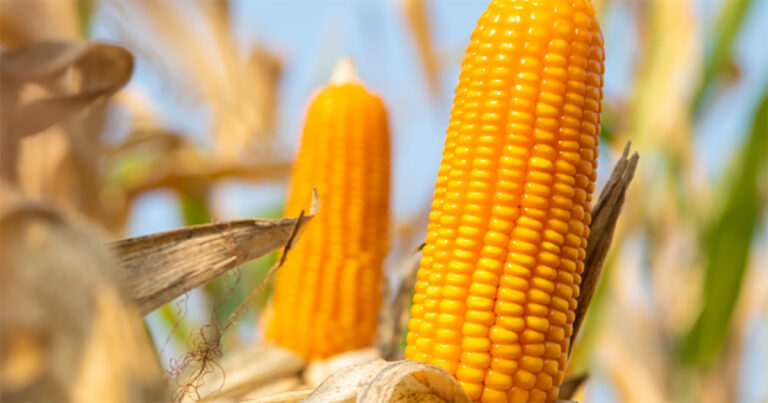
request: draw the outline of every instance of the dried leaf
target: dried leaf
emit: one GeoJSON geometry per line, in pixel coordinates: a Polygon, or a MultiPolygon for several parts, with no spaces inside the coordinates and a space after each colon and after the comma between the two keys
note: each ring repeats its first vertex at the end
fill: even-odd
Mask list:
{"type": "Polygon", "coordinates": [[[3,0],[0,4],[0,42],[6,49],[14,49],[34,42],[46,40],[78,39],[80,36],[78,30],[78,20],[77,7],[79,2],[75,0],[3,0]]]}
{"type": "MultiPolygon", "coordinates": [[[[130,78],[133,70],[133,56],[126,49],[117,46],[93,42],[55,41],[46,41],[32,44],[16,50],[4,53],[0,63],[3,87],[7,89],[20,89],[25,83],[46,81],[64,73],[71,67],[78,69],[83,76],[82,87],[75,93],[57,94],[30,102],[24,105],[17,105],[8,128],[13,132],[23,136],[41,131],[75,112],[80,110],[102,96],[112,94],[125,85],[130,78]]],[[[18,94],[9,94],[8,100],[19,102],[18,94]]]]}
{"type": "Polygon", "coordinates": [[[429,90],[435,96],[439,95],[439,71],[438,60],[433,42],[431,36],[430,29],[429,12],[427,8],[429,2],[425,0],[401,0],[407,22],[413,35],[413,39],[416,45],[417,51],[424,69],[427,80],[429,90]]]}
{"type": "Polygon", "coordinates": [[[381,359],[378,349],[370,347],[362,349],[339,354],[324,360],[314,360],[308,364],[303,373],[303,378],[306,384],[311,387],[316,387],[326,380],[330,376],[337,371],[343,368],[355,365],[366,364],[381,359]]]}
{"type": "Polygon", "coordinates": [[[623,205],[627,189],[633,177],[640,156],[636,152],[629,158],[630,143],[628,141],[622,155],[614,167],[612,174],[602,191],[599,199],[592,210],[592,222],[590,226],[590,235],[588,239],[581,287],[574,319],[572,340],[575,340],[590,303],[601,274],[603,265],[608,252],[619,215],[623,205]]]}
{"type": "Polygon", "coordinates": [[[573,398],[576,392],[586,381],[589,377],[588,373],[583,373],[578,375],[570,377],[564,380],[559,389],[559,397],[560,401],[565,401],[573,398]]]}
{"type": "Polygon", "coordinates": [[[117,262],[101,242],[93,229],[62,216],[58,212],[24,198],[6,184],[0,181],[0,326],[0,365],[2,369],[0,380],[0,401],[161,401],[169,397],[159,364],[143,326],[140,315],[119,283],[117,262]]]}
{"type": "Polygon", "coordinates": [[[225,2],[180,2],[146,1],[139,2],[103,1],[102,9],[123,43],[138,52],[164,83],[168,83],[168,92],[179,94],[179,98],[199,100],[211,109],[212,121],[216,157],[226,161],[243,162],[253,158],[255,151],[265,155],[273,138],[279,78],[282,70],[280,59],[256,45],[243,51],[237,47],[225,2]],[[136,23],[141,23],[142,29],[139,33],[135,28],[136,23]],[[203,17],[199,19],[187,18],[191,15],[203,17]]]}
{"type": "Polygon", "coordinates": [[[395,360],[403,358],[400,346],[407,328],[407,324],[410,317],[410,310],[421,253],[422,244],[417,250],[400,263],[397,271],[400,276],[401,282],[391,298],[391,303],[382,305],[378,331],[378,343],[384,359],[389,360],[395,360]]]}
{"type": "Polygon", "coordinates": [[[203,400],[212,400],[227,397],[236,397],[251,392],[255,389],[285,378],[295,378],[304,367],[305,363],[303,359],[291,351],[273,345],[257,345],[231,352],[219,364],[219,369],[206,379],[205,383],[198,391],[203,400]]]}
{"type": "Polygon", "coordinates": [[[296,403],[304,401],[307,397],[311,395],[313,391],[311,390],[303,390],[293,391],[281,393],[276,395],[263,398],[259,398],[252,400],[247,400],[247,402],[252,403],[296,403]]]}
{"type": "Polygon", "coordinates": [[[15,171],[19,142],[22,137],[42,131],[90,105],[95,101],[115,92],[127,83],[133,71],[133,58],[129,51],[117,46],[90,42],[45,41],[31,44],[13,51],[3,52],[0,62],[0,146],[2,161],[0,172],[10,182],[16,182],[15,171]],[[30,83],[49,88],[43,95],[28,101],[23,99],[22,92],[30,83]],[[63,84],[55,82],[72,69],[80,74],[79,85],[75,86],[71,79],[67,82],[71,88],[60,88],[63,84]]]}
{"type": "MultiPolygon", "coordinates": [[[[391,402],[471,402],[456,380],[442,368],[429,364],[407,360],[392,362],[379,360],[372,363],[347,367],[337,371],[302,401],[306,403],[332,402],[356,402],[360,403],[391,402]]],[[[265,399],[256,402],[292,402],[302,398],[303,392],[293,392],[265,399]]]]}
{"type": "MultiPolygon", "coordinates": [[[[275,220],[241,220],[188,227],[156,234],[123,240],[110,244],[124,267],[123,282],[136,300],[142,313],[146,314],[184,293],[245,263],[283,246],[291,239],[293,229],[299,218],[275,220]]],[[[301,231],[319,209],[319,199],[315,192],[309,214],[298,223],[301,231]]]]}

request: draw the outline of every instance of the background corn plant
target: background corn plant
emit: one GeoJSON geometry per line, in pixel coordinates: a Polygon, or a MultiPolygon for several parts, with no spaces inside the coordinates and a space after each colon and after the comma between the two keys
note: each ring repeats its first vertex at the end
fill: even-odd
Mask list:
{"type": "MultiPolygon", "coordinates": [[[[116,237],[149,233],[182,225],[249,216],[281,217],[286,182],[297,145],[307,98],[326,81],[337,58],[352,55],[364,79],[388,104],[393,142],[393,218],[388,263],[393,284],[400,282],[395,267],[421,243],[461,55],[485,2],[403,0],[306,2],[296,1],[138,1],[2,0],[0,4],[0,41],[7,50],[42,39],[101,39],[123,45],[138,57],[132,82],[108,102],[73,118],[66,126],[25,138],[20,164],[25,192],[61,203],[91,218],[116,237]]],[[[747,0],[595,1],[606,41],[606,89],[598,186],[608,177],[608,170],[628,138],[643,157],[601,283],[576,348],[571,372],[589,371],[592,377],[580,401],[760,401],[768,398],[768,350],[759,342],[768,338],[768,225],[765,214],[768,203],[768,58],[762,42],[767,35],[768,2],[747,0]]],[[[146,320],[167,365],[184,350],[190,333],[213,318],[224,319],[261,279],[275,257],[269,255],[158,310],[146,320]]],[[[269,295],[264,293],[259,302],[224,338],[224,351],[260,339],[259,314],[269,295]]]]}

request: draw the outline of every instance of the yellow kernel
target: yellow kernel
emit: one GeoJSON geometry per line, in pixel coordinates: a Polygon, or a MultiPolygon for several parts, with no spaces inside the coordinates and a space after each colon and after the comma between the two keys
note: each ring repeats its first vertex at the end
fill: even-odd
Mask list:
{"type": "Polygon", "coordinates": [[[492,311],[488,310],[469,310],[465,315],[465,319],[469,322],[490,326],[494,324],[495,315],[492,311]]]}
{"type": "Polygon", "coordinates": [[[451,374],[455,372],[458,366],[458,362],[451,360],[447,360],[433,357],[428,360],[431,364],[441,367],[451,374]]]}
{"type": "Polygon", "coordinates": [[[535,330],[531,329],[525,329],[522,333],[521,341],[524,343],[543,343],[545,340],[545,334],[540,331],[535,330]]]}
{"type": "Polygon", "coordinates": [[[524,369],[519,369],[514,376],[515,380],[515,385],[528,390],[532,389],[535,385],[536,381],[536,376],[532,373],[524,369]]]}
{"type": "Polygon", "coordinates": [[[482,383],[477,383],[467,382],[463,381],[457,377],[458,381],[462,388],[467,394],[470,400],[475,401],[479,399],[482,393],[483,389],[482,383]]]}
{"type": "Polygon", "coordinates": [[[505,288],[509,288],[521,291],[525,291],[529,289],[529,284],[527,279],[523,278],[513,275],[502,275],[499,281],[499,286],[505,288]]]}
{"type": "Polygon", "coordinates": [[[550,294],[539,289],[535,288],[531,288],[528,292],[528,300],[540,304],[545,305],[549,304],[551,298],[550,294]]]}
{"type": "Polygon", "coordinates": [[[509,393],[509,397],[508,401],[513,402],[528,402],[529,396],[529,391],[525,389],[513,388],[509,393]]]}
{"type": "Polygon", "coordinates": [[[526,311],[531,315],[539,317],[546,317],[549,312],[548,306],[532,302],[526,305],[526,311]]]}
{"type": "Polygon", "coordinates": [[[461,363],[479,369],[483,369],[487,368],[490,364],[492,359],[491,355],[487,353],[475,352],[464,352],[461,356],[461,363]]]}
{"type": "Polygon", "coordinates": [[[461,300],[466,298],[467,292],[466,288],[453,285],[445,285],[442,289],[442,296],[445,298],[457,300],[461,300]]]}
{"type": "Polygon", "coordinates": [[[529,402],[534,403],[547,403],[547,399],[548,397],[547,393],[541,390],[537,389],[532,389],[530,392],[530,398],[529,402]]]}
{"type": "Polygon", "coordinates": [[[458,345],[454,344],[435,344],[433,351],[434,356],[441,359],[458,361],[461,355],[461,351],[458,345]]]}
{"type": "Polygon", "coordinates": [[[474,296],[485,297],[490,299],[495,298],[496,292],[496,285],[491,285],[480,283],[471,283],[469,290],[470,295],[474,296]]]}
{"type": "Polygon", "coordinates": [[[519,344],[494,344],[491,349],[491,355],[495,358],[499,358],[513,360],[521,357],[522,353],[521,348],[519,344]]]}
{"type": "Polygon", "coordinates": [[[501,358],[494,357],[490,364],[490,368],[496,371],[507,374],[512,374],[518,369],[518,365],[517,361],[501,358]]]}
{"type": "Polygon", "coordinates": [[[491,341],[497,344],[507,344],[516,343],[518,340],[518,335],[514,332],[510,331],[499,326],[493,326],[490,332],[489,337],[491,341]]]}
{"type": "Polygon", "coordinates": [[[559,364],[559,360],[547,359],[548,360],[544,360],[543,369],[543,371],[553,376],[559,375],[563,376],[561,375],[559,370],[560,366],[559,364]]]}
{"type": "Polygon", "coordinates": [[[546,332],[549,327],[549,319],[532,316],[526,316],[526,323],[529,328],[535,330],[539,332],[546,332]]]}
{"type": "Polygon", "coordinates": [[[489,351],[490,347],[490,340],[485,337],[463,337],[461,343],[461,347],[464,351],[475,352],[485,352],[489,351]]]}
{"type": "Polygon", "coordinates": [[[510,302],[520,304],[526,303],[527,299],[525,293],[519,290],[518,290],[505,286],[499,288],[498,291],[497,297],[499,301],[510,302]]]}
{"type": "Polygon", "coordinates": [[[537,377],[536,387],[539,389],[543,390],[547,390],[552,387],[553,383],[553,379],[549,374],[545,373],[540,373],[537,377]]]}
{"type": "Polygon", "coordinates": [[[525,327],[525,323],[524,319],[520,317],[508,316],[498,316],[496,319],[496,323],[506,329],[516,331],[522,331],[525,327]]]}
{"type": "Polygon", "coordinates": [[[549,358],[559,358],[562,354],[562,348],[560,343],[554,342],[546,342],[545,347],[544,357],[549,358]]]}
{"type": "MultiPolygon", "coordinates": [[[[465,305],[463,301],[459,300],[446,299],[442,299],[439,303],[439,311],[443,313],[449,314],[460,315],[464,313],[465,309],[465,305]]],[[[454,315],[447,315],[448,318],[454,315]]]]}
{"type": "Polygon", "coordinates": [[[502,300],[497,300],[495,306],[494,312],[499,315],[521,315],[524,313],[524,309],[521,304],[506,301],[502,300]]]}
{"type": "Polygon", "coordinates": [[[471,296],[467,298],[466,306],[470,310],[481,310],[488,311],[492,310],[494,302],[493,299],[484,297],[476,296],[471,296]]]}
{"type": "Polygon", "coordinates": [[[523,356],[520,362],[520,366],[525,369],[532,372],[532,373],[536,373],[540,372],[543,368],[544,362],[541,358],[537,357],[527,356],[523,356]]]}
{"type": "Polygon", "coordinates": [[[511,388],[513,384],[513,380],[511,376],[491,369],[487,371],[486,376],[485,374],[484,384],[492,389],[501,390],[507,390],[511,388]]]}
{"type": "Polygon", "coordinates": [[[465,382],[474,383],[481,383],[483,380],[485,373],[486,372],[482,369],[475,368],[464,364],[460,364],[456,371],[456,378],[461,381],[465,382]]]}
{"type": "Polygon", "coordinates": [[[544,344],[538,343],[536,344],[526,344],[523,348],[523,352],[525,355],[532,356],[537,356],[535,357],[542,356],[546,350],[546,348],[544,344]]]}
{"type": "MultiPolygon", "coordinates": [[[[479,402],[486,403],[506,403],[508,395],[506,389],[493,389],[489,383],[487,375],[486,378],[486,383],[487,387],[484,388],[479,402]]],[[[496,378],[490,381],[498,385],[500,381],[499,382],[496,378]]]]}

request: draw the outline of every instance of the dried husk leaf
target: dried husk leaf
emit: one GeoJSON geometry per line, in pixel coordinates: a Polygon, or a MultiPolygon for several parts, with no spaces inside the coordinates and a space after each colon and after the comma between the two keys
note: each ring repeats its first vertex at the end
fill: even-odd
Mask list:
{"type": "Polygon", "coordinates": [[[340,369],[354,365],[366,364],[381,359],[378,349],[372,347],[362,349],[339,354],[324,360],[318,360],[312,361],[308,364],[303,373],[303,379],[308,386],[314,388],[321,384],[330,376],[340,369]]]}
{"type": "MultiPolygon", "coordinates": [[[[206,378],[204,385],[197,391],[204,401],[227,401],[227,398],[236,398],[247,393],[254,394],[258,389],[271,386],[272,390],[270,394],[288,390],[300,383],[298,375],[306,364],[302,358],[293,352],[274,345],[255,345],[233,351],[218,363],[219,368],[206,378]],[[283,384],[279,385],[273,384],[282,380],[283,384]],[[286,379],[293,381],[285,383],[286,379]],[[275,388],[285,388],[280,390],[275,388]]],[[[192,401],[188,397],[185,401],[192,401]]]]}
{"type": "Polygon", "coordinates": [[[130,297],[119,287],[118,264],[94,231],[83,223],[68,219],[53,210],[25,199],[7,184],[0,181],[0,315],[0,401],[60,401],[97,402],[164,401],[169,395],[157,358],[154,354],[139,314],[130,297]]]}
{"type": "Polygon", "coordinates": [[[356,402],[360,403],[391,402],[471,402],[455,379],[442,368],[429,364],[407,360],[392,362],[379,360],[372,363],[350,366],[337,371],[310,394],[304,391],[291,392],[255,401],[260,403],[273,402],[296,402],[301,401],[307,403],[332,402],[356,402]]]}
{"type": "Polygon", "coordinates": [[[78,30],[77,0],[3,0],[0,4],[0,42],[6,49],[14,49],[35,42],[45,40],[76,39],[80,37],[78,30]]]}
{"type": "Polygon", "coordinates": [[[3,53],[0,62],[0,175],[10,182],[18,182],[25,193],[36,199],[55,201],[57,205],[73,209],[103,224],[111,222],[102,201],[99,167],[101,148],[100,136],[103,128],[106,109],[106,98],[126,84],[132,73],[134,57],[126,50],[116,46],[91,42],[67,41],[46,41],[33,43],[15,50],[3,53]]]}
{"type": "Polygon", "coordinates": [[[309,214],[303,217],[274,220],[240,220],[187,227],[160,233],[117,241],[110,245],[123,266],[122,281],[135,299],[142,313],[146,314],[185,293],[243,264],[284,246],[290,241],[298,221],[298,236],[319,209],[319,199],[315,191],[309,214]]]}
{"type": "Polygon", "coordinates": [[[421,60],[430,92],[435,96],[439,96],[439,66],[434,44],[432,39],[428,8],[430,2],[423,0],[401,0],[402,5],[407,22],[412,34],[417,49],[417,53],[421,60]]]}
{"type": "Polygon", "coordinates": [[[588,373],[583,373],[578,375],[570,377],[564,380],[559,389],[559,394],[558,398],[562,401],[566,401],[572,399],[577,391],[586,381],[589,377],[588,373]]]}
{"type": "MultiPolygon", "coordinates": [[[[592,221],[590,228],[590,235],[587,242],[586,253],[582,278],[573,327],[573,334],[571,340],[575,340],[584,318],[598,283],[604,262],[609,250],[618,218],[623,206],[627,189],[632,179],[640,157],[636,152],[629,156],[629,152],[631,143],[627,142],[622,155],[617,162],[609,179],[603,189],[599,199],[591,211],[592,221]]],[[[569,354],[573,350],[572,346],[576,343],[572,342],[569,354]]]]}
{"type": "Polygon", "coordinates": [[[177,93],[179,98],[194,99],[210,107],[215,145],[215,158],[243,163],[253,159],[254,155],[267,156],[274,137],[278,87],[282,66],[279,58],[257,45],[241,51],[235,44],[227,1],[209,2],[186,2],[144,1],[140,2],[104,1],[101,7],[121,41],[138,53],[168,86],[169,91],[177,93]],[[202,36],[210,40],[190,42],[189,38],[202,36]],[[143,30],[139,35],[135,29],[135,23],[141,23],[143,30]],[[201,16],[192,22],[188,15],[201,16]]]}
{"type": "Polygon", "coordinates": [[[407,329],[407,324],[410,317],[410,309],[421,253],[418,249],[403,260],[398,266],[398,272],[401,280],[396,290],[392,292],[389,303],[382,304],[380,315],[378,335],[378,345],[384,359],[389,360],[404,359],[403,352],[400,346],[404,333],[407,329]]]}
{"type": "Polygon", "coordinates": [[[125,85],[130,78],[133,70],[133,56],[123,47],[94,42],[60,41],[44,41],[28,45],[13,51],[5,52],[0,60],[0,69],[4,94],[3,101],[13,103],[9,106],[8,122],[4,122],[3,129],[20,136],[24,136],[42,131],[83,108],[102,96],[112,94],[125,85]],[[70,67],[76,68],[82,76],[81,85],[72,92],[60,93],[54,92],[48,96],[35,99],[24,103],[19,92],[26,83],[47,83],[66,73],[70,67]]]}

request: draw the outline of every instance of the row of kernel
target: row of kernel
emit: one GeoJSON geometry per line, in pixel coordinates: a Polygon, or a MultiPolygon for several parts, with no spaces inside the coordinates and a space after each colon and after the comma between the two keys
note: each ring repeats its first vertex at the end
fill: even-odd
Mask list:
{"type": "MultiPolygon", "coordinates": [[[[477,327],[468,330],[480,331],[488,335],[486,343],[475,351],[463,354],[461,370],[464,378],[481,384],[484,388],[479,388],[476,383],[470,385],[470,395],[479,395],[484,400],[498,401],[506,398],[506,390],[511,386],[509,377],[505,372],[509,373],[516,363],[498,354],[491,356],[492,344],[505,341],[515,341],[516,335],[498,326],[492,327],[498,315],[505,321],[521,314],[521,310],[516,309],[515,304],[505,299],[508,293],[500,292],[499,283],[503,265],[507,255],[507,248],[514,221],[519,214],[520,195],[523,189],[524,177],[531,141],[534,108],[533,102],[538,90],[535,77],[536,67],[534,58],[524,57],[530,49],[529,44],[517,47],[514,41],[508,39],[506,45],[520,61],[516,66],[507,114],[503,148],[497,171],[494,206],[489,223],[489,230],[479,266],[483,267],[487,280],[497,285],[487,315],[482,311],[475,311],[477,327]]],[[[507,27],[506,33],[511,36],[522,35],[513,27],[507,27]]],[[[502,20],[520,22],[516,16],[502,20]]]]}
{"type": "MultiPolygon", "coordinates": [[[[462,174],[465,170],[457,170],[456,166],[460,163],[462,148],[466,146],[467,137],[462,132],[467,124],[466,116],[472,113],[473,107],[470,102],[463,102],[461,109],[455,112],[462,114],[453,118],[460,123],[454,128],[455,132],[451,133],[451,146],[447,142],[443,163],[449,166],[446,170],[446,175],[440,209],[440,217],[436,227],[436,240],[429,274],[427,280],[428,287],[425,291],[426,296],[424,306],[425,311],[424,322],[420,328],[420,339],[416,346],[428,355],[430,362],[437,363],[436,346],[443,332],[438,331],[438,320],[440,313],[441,305],[445,305],[442,300],[443,294],[442,289],[446,281],[453,279],[447,272],[450,249],[453,245],[456,236],[455,232],[444,225],[445,221],[456,222],[462,206],[461,200],[457,200],[457,195],[463,194],[466,185],[462,186],[466,179],[462,174]]],[[[473,71],[473,60],[465,60],[465,71],[473,71]]],[[[471,99],[474,95],[468,88],[464,95],[466,99],[471,99]]]]}
{"type": "Polygon", "coordinates": [[[430,362],[442,366],[454,375],[459,351],[457,328],[461,326],[464,307],[463,298],[468,287],[464,271],[467,267],[465,262],[457,261],[454,257],[468,254],[466,240],[462,240],[460,232],[468,227],[458,228],[460,219],[465,219],[465,208],[471,209],[468,190],[478,183],[471,183],[471,162],[474,158],[477,137],[474,131],[478,122],[482,117],[482,90],[487,54],[478,37],[481,29],[476,29],[473,33],[464,63],[455,105],[460,107],[452,118],[451,124],[456,134],[450,147],[446,144],[444,158],[450,165],[447,175],[442,211],[438,224],[438,240],[433,267],[433,272],[429,278],[430,290],[439,300],[433,333],[430,362]]]}
{"type": "MultiPolygon", "coordinates": [[[[305,265],[311,269],[319,266],[320,261],[319,257],[306,261],[315,243],[322,242],[323,237],[314,236],[314,232],[321,231],[323,224],[319,223],[308,231],[306,241],[297,245],[294,258],[286,263],[285,267],[280,272],[280,287],[276,288],[275,306],[284,308],[280,311],[275,313],[279,327],[277,339],[303,355],[308,355],[309,349],[307,341],[296,337],[290,328],[291,323],[299,323],[296,319],[300,316],[300,312],[298,303],[300,295],[298,291],[303,289],[309,279],[302,275],[300,268],[297,264],[305,265]]],[[[328,167],[327,151],[330,146],[323,146],[322,138],[328,135],[326,125],[319,124],[328,116],[326,104],[330,99],[321,95],[317,101],[312,103],[302,138],[300,153],[316,166],[315,171],[302,169],[294,176],[293,180],[302,183],[317,178],[323,178],[328,167]]],[[[300,191],[294,190],[289,203],[289,209],[299,211],[299,203],[300,191]]],[[[293,189],[300,189],[302,186],[294,186],[293,189]]],[[[322,217],[318,217],[317,221],[322,221],[322,217]]],[[[324,186],[324,182],[317,185],[324,186]]]]}
{"type": "MultiPolygon", "coordinates": [[[[556,361],[553,365],[557,370],[550,379],[546,374],[540,374],[539,383],[543,387],[549,384],[559,385],[562,379],[568,351],[580,281],[579,265],[583,265],[583,249],[586,245],[586,238],[584,232],[584,225],[588,225],[588,197],[583,200],[586,204],[586,213],[584,204],[570,202],[580,185],[584,185],[582,177],[575,176],[577,168],[591,168],[590,176],[594,178],[594,166],[585,165],[584,160],[594,159],[594,153],[584,153],[582,140],[585,136],[582,132],[585,103],[581,85],[584,81],[583,69],[587,67],[583,55],[585,44],[577,39],[573,43],[573,50],[569,58],[568,78],[576,85],[569,83],[561,123],[559,150],[570,162],[563,161],[557,178],[564,183],[559,188],[558,196],[564,201],[560,207],[571,216],[569,229],[561,255],[561,269],[557,276],[556,291],[550,304],[550,320],[555,326],[548,337],[549,341],[545,359],[556,361]],[[575,120],[579,121],[577,125],[572,124],[575,120]],[[578,152],[578,157],[573,152],[578,152]]],[[[551,387],[547,393],[552,400],[557,396],[558,387],[551,387]]],[[[575,19],[578,31],[580,21],[584,21],[577,10],[575,19]]],[[[592,189],[581,188],[589,196],[592,189]]],[[[582,197],[576,197],[577,202],[582,197]]]]}
{"type": "MultiPolygon", "coordinates": [[[[568,149],[578,138],[577,125],[571,124],[581,116],[581,105],[575,105],[572,101],[573,92],[567,92],[566,80],[574,78],[569,76],[574,67],[571,43],[578,47],[578,40],[571,41],[557,33],[550,43],[550,51],[545,62],[552,66],[554,75],[558,78],[551,87],[559,93],[551,99],[560,105],[559,115],[557,154],[551,211],[551,217],[546,226],[545,233],[549,232],[553,237],[541,246],[550,248],[551,257],[555,260],[557,270],[551,272],[540,266],[542,276],[547,273],[547,282],[542,284],[549,288],[551,298],[548,303],[547,332],[545,342],[538,348],[536,361],[543,369],[536,377],[536,394],[544,394],[549,401],[556,399],[564,368],[570,333],[569,324],[572,320],[575,299],[571,296],[575,280],[569,271],[576,267],[568,257],[566,248],[580,245],[573,245],[570,233],[573,227],[571,208],[575,182],[574,178],[575,170],[573,163],[578,163],[568,149]]],[[[557,25],[563,26],[570,22],[560,20],[557,25]]]]}
{"type": "MultiPolygon", "coordinates": [[[[520,59],[520,70],[515,81],[515,90],[508,119],[508,133],[499,178],[508,189],[518,195],[512,202],[512,207],[505,218],[518,221],[507,240],[508,246],[507,255],[502,257],[503,273],[500,279],[494,310],[497,315],[490,336],[492,347],[493,359],[484,377],[485,386],[481,399],[485,401],[505,401],[515,382],[513,376],[518,370],[520,354],[520,331],[525,327],[523,306],[528,298],[525,293],[530,285],[526,279],[531,273],[525,265],[532,260],[536,248],[535,243],[526,242],[525,235],[535,223],[535,218],[522,216],[518,206],[524,206],[531,190],[535,193],[542,191],[538,186],[530,187],[526,180],[539,161],[531,158],[535,150],[534,146],[536,105],[540,90],[541,62],[537,59],[542,47],[543,32],[538,26],[530,30],[528,40],[524,46],[527,55],[520,59]]],[[[536,19],[540,20],[546,16],[537,12],[536,19]]]]}
{"type": "MultiPolygon", "coordinates": [[[[525,313],[525,321],[506,320],[506,329],[499,325],[499,330],[505,330],[509,346],[498,346],[506,348],[508,357],[513,358],[507,368],[510,374],[505,378],[495,375],[504,381],[512,401],[542,400],[547,397],[545,385],[538,385],[536,374],[542,370],[543,362],[540,357],[543,353],[543,332],[549,328],[546,317],[551,276],[558,264],[551,250],[547,250],[546,239],[547,231],[554,231],[547,219],[553,181],[551,173],[552,161],[556,158],[554,136],[558,127],[554,118],[560,115],[560,100],[558,92],[562,86],[559,71],[562,67],[562,60],[556,52],[544,55],[544,66],[536,62],[540,86],[535,106],[534,143],[529,164],[522,215],[518,221],[518,237],[510,245],[509,261],[505,266],[505,276],[498,294],[507,296],[510,306],[517,308],[521,316],[525,313]]],[[[543,37],[548,37],[546,27],[539,27],[543,37]]],[[[539,14],[539,20],[548,21],[548,15],[539,14]]]]}
{"type": "MultiPolygon", "coordinates": [[[[432,356],[430,361],[444,367],[451,373],[455,373],[456,359],[459,352],[457,328],[461,326],[464,303],[463,298],[469,285],[464,283],[466,275],[454,272],[456,268],[466,267],[466,262],[450,261],[454,257],[468,254],[467,250],[457,250],[449,251],[455,244],[461,247],[461,240],[457,238],[457,228],[460,217],[464,218],[464,209],[469,203],[462,197],[466,190],[478,184],[465,184],[468,178],[476,137],[474,130],[481,111],[480,99],[487,52],[480,39],[482,29],[478,28],[473,34],[464,62],[455,104],[458,113],[452,116],[451,126],[456,132],[454,139],[448,139],[444,153],[444,158],[450,165],[442,207],[442,212],[438,224],[439,237],[433,267],[437,271],[429,276],[430,292],[440,299],[434,332],[434,339],[431,349],[432,356]],[[448,140],[453,142],[449,147],[448,140]]],[[[487,15],[481,16],[481,25],[483,20],[487,15]]]]}
{"type": "MultiPolygon", "coordinates": [[[[516,378],[524,388],[528,388],[530,401],[554,400],[557,394],[555,377],[564,365],[560,365],[559,357],[552,357],[564,348],[565,336],[563,328],[567,315],[567,305],[558,304],[558,291],[561,267],[560,253],[571,220],[570,211],[563,204],[573,192],[573,182],[570,177],[557,174],[561,167],[568,164],[559,153],[561,123],[559,117],[565,116],[566,103],[563,96],[568,64],[569,44],[555,32],[544,58],[544,67],[542,75],[542,95],[537,106],[538,113],[537,129],[546,134],[541,139],[546,144],[537,144],[538,150],[545,159],[552,162],[545,173],[539,175],[548,186],[548,213],[541,229],[542,241],[539,248],[537,265],[534,270],[526,313],[530,315],[527,319],[520,373],[516,374],[516,378]],[[550,133],[556,141],[550,141],[550,133]]],[[[568,19],[559,19],[554,23],[561,26],[568,23],[568,19]]],[[[567,13],[558,17],[568,17],[567,13]]],[[[526,392],[520,391],[518,395],[526,392]]]]}
{"type": "MultiPolygon", "coordinates": [[[[483,388],[485,371],[491,363],[489,335],[495,314],[493,310],[501,267],[505,256],[509,232],[512,224],[508,217],[503,217],[508,205],[516,203],[515,199],[519,199],[519,193],[501,186],[498,175],[502,158],[509,106],[514,95],[508,91],[513,87],[514,76],[517,71],[512,64],[511,68],[495,67],[486,85],[488,97],[485,124],[479,128],[480,137],[478,151],[483,152],[472,172],[473,180],[486,186],[485,194],[488,198],[483,205],[493,206],[474,216],[480,226],[474,240],[482,245],[479,255],[475,252],[469,255],[474,268],[466,303],[465,321],[461,328],[461,363],[457,371],[457,376],[465,390],[474,399],[479,398],[483,388]],[[494,109],[498,110],[494,115],[488,111],[494,109]]],[[[511,63],[520,52],[513,44],[512,37],[520,34],[519,28],[512,26],[502,26],[497,30],[485,35],[487,39],[495,39],[497,48],[493,53],[494,63],[511,63]]]]}
{"type": "MultiPolygon", "coordinates": [[[[407,346],[405,354],[406,358],[427,361],[431,353],[417,348],[417,340],[419,340],[419,332],[425,313],[424,303],[426,299],[426,290],[433,263],[438,237],[439,225],[448,179],[448,174],[451,170],[451,164],[455,142],[460,124],[460,118],[463,114],[464,99],[468,90],[467,83],[469,79],[468,74],[462,74],[457,85],[455,100],[451,113],[451,118],[447,132],[441,165],[438,172],[438,177],[436,181],[436,189],[433,196],[432,210],[429,216],[429,224],[427,230],[427,235],[422,253],[415,286],[415,293],[411,310],[411,318],[408,325],[407,346]]],[[[462,65],[470,64],[471,52],[468,51],[462,65]]]]}
{"type": "MultiPolygon", "coordinates": [[[[480,199],[484,196],[480,187],[488,187],[483,182],[472,178],[472,174],[480,157],[478,128],[483,126],[489,115],[485,87],[490,67],[488,61],[489,51],[481,45],[475,52],[471,67],[467,69],[472,77],[466,97],[461,125],[458,129],[458,135],[452,161],[453,167],[447,185],[444,208],[440,221],[440,233],[442,238],[450,240],[444,244],[447,252],[438,254],[437,263],[443,270],[442,276],[443,284],[433,288],[439,295],[438,314],[436,320],[434,342],[431,362],[444,368],[450,373],[455,374],[460,354],[460,330],[464,320],[465,300],[473,267],[472,256],[477,245],[476,235],[481,231],[477,224],[483,212],[483,206],[480,199]]],[[[482,28],[476,32],[482,33],[482,28]]],[[[430,281],[431,285],[437,282],[430,281]]]]}

